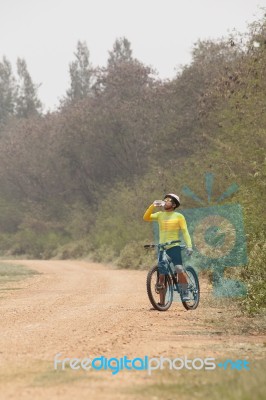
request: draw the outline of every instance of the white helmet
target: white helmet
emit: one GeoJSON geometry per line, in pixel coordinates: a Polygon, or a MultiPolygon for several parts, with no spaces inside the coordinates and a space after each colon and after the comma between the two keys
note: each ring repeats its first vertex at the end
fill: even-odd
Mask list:
{"type": "Polygon", "coordinates": [[[167,193],[164,197],[164,199],[168,197],[169,197],[175,202],[176,206],[176,208],[180,206],[180,201],[179,196],[175,195],[177,194],[170,193],[168,195],[167,193]]]}

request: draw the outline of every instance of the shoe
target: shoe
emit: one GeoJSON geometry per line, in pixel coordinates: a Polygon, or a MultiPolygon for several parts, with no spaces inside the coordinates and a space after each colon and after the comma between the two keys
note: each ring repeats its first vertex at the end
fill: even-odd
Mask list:
{"type": "Polygon", "coordinates": [[[181,300],[186,302],[191,300],[190,295],[189,297],[189,292],[188,290],[184,290],[182,293],[181,298],[183,299],[181,300]]]}

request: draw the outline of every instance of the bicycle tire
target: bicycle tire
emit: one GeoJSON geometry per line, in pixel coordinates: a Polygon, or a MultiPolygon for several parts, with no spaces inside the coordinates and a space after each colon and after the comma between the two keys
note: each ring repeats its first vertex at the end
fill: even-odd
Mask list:
{"type": "Polygon", "coordinates": [[[159,298],[160,300],[160,295],[158,291],[156,291],[155,286],[158,281],[159,276],[158,271],[158,266],[153,266],[149,271],[147,275],[146,283],[147,291],[148,296],[151,303],[154,308],[159,311],[165,311],[169,309],[173,301],[173,287],[171,278],[167,274],[165,277],[165,290],[167,294],[167,301],[164,306],[158,304],[159,298]]]}
{"type": "Polygon", "coordinates": [[[189,266],[185,268],[188,278],[188,289],[191,296],[191,301],[183,301],[181,296],[181,300],[183,305],[186,310],[193,310],[197,308],[199,303],[200,297],[200,287],[198,277],[196,272],[193,267],[189,266]]]}

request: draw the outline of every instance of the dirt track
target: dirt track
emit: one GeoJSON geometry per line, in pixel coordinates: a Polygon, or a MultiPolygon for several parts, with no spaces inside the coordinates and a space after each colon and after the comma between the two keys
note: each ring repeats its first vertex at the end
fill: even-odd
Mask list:
{"type": "Polygon", "coordinates": [[[240,316],[235,323],[235,329],[228,333],[216,324],[211,323],[226,317],[226,308],[208,307],[211,296],[208,292],[207,284],[202,282],[203,292],[200,307],[194,311],[186,311],[180,303],[174,303],[168,312],[159,312],[152,310],[146,294],[145,282],[146,271],[117,270],[107,266],[80,261],[28,261],[15,261],[42,273],[13,285],[17,290],[6,291],[0,300],[1,320],[0,353],[0,399],[7,399],[97,399],[136,399],[135,395],[130,396],[125,389],[151,382],[146,372],[122,372],[115,376],[111,375],[110,371],[99,371],[87,372],[81,376],[72,370],[59,373],[54,370],[54,356],[59,352],[63,357],[95,357],[103,355],[107,357],[155,357],[159,356],[170,357],[220,357],[235,356],[235,358],[251,356],[261,358],[263,351],[263,343],[266,337],[252,332],[245,335],[237,325],[242,323],[240,316]]]}

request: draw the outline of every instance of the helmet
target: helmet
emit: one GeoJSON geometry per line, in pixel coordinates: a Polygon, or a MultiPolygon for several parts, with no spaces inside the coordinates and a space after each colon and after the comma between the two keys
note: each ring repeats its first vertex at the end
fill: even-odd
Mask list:
{"type": "Polygon", "coordinates": [[[176,208],[180,206],[180,201],[179,196],[175,195],[177,194],[170,193],[168,195],[167,193],[164,197],[164,199],[168,197],[169,197],[173,200],[176,205],[176,208]]]}

